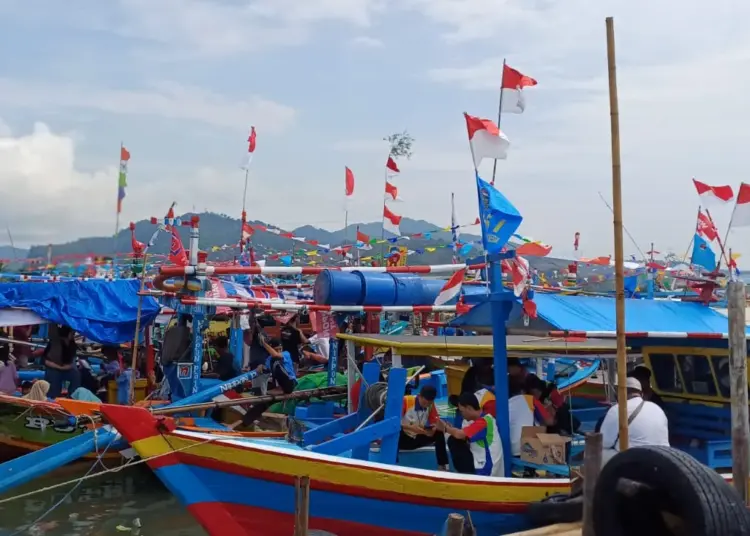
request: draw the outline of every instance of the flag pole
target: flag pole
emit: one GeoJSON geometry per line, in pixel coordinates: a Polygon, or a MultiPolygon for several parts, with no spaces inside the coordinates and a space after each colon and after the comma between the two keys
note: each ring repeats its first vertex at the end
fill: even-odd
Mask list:
{"type": "MultiPolygon", "coordinates": [[[[501,82],[499,96],[498,112],[497,123],[498,129],[500,129],[501,118],[502,114],[503,90],[504,78],[506,63],[506,58],[504,58],[502,68],[501,82]]],[[[494,186],[496,176],[497,162],[496,158],[493,163],[493,168],[491,184],[494,186]]]]}
{"type": "MultiPolygon", "coordinates": [[[[733,209],[727,229],[725,233],[724,240],[724,244],[727,245],[728,236],[733,224],[733,219],[736,211],[737,205],[737,201],[735,201],[735,205],[733,209]]],[[[731,269],[731,265],[732,257],[731,250],[730,248],[729,259],[727,265],[729,272],[730,279],[732,274],[731,269]]]]}
{"type": "MultiPolygon", "coordinates": [[[[360,267],[360,252],[359,247],[357,247],[355,242],[356,256],[356,265],[360,267]]],[[[359,226],[358,224],[356,228],[357,234],[357,240],[358,242],[359,232],[359,226]]]]}
{"type": "Polygon", "coordinates": [[[245,241],[244,236],[244,226],[246,222],[246,199],[248,186],[249,174],[249,162],[245,170],[244,187],[243,193],[241,226],[240,233],[240,258],[244,252],[245,241]]]}
{"type": "MultiPolygon", "coordinates": [[[[699,228],[700,216],[702,207],[699,204],[697,212],[695,229],[685,253],[682,258],[682,262],[686,262],[686,261],[694,242],[695,236],[698,232],[699,228]]],[[[692,258],[691,263],[692,265],[692,258]]]]}
{"type": "Polygon", "coordinates": [[[115,277],[116,271],[116,264],[118,241],[119,225],[120,221],[121,201],[119,195],[120,185],[119,187],[122,162],[122,151],[125,143],[121,140],[120,157],[117,178],[117,196],[116,219],[115,229],[113,239],[112,271],[112,276],[115,277]]]}
{"type": "Polygon", "coordinates": [[[6,228],[11,247],[12,253],[12,257],[13,261],[17,260],[16,254],[16,250],[15,248],[13,239],[9,225],[7,225],[6,228]]]}
{"type": "MultiPolygon", "coordinates": [[[[729,269],[730,264],[725,251],[724,245],[720,237],[717,232],[717,239],[720,248],[721,254],[716,266],[715,271],[718,272],[720,268],[721,264],[721,260],[723,257],[729,269]]],[[[714,228],[716,230],[716,226],[708,209],[706,209],[706,215],[708,216],[709,220],[714,228]]],[[[734,210],[732,215],[734,215],[734,210]]],[[[730,225],[731,227],[731,220],[730,225]]]]}
{"type": "MultiPolygon", "coordinates": [[[[385,231],[384,225],[385,217],[385,210],[387,205],[387,201],[383,193],[383,207],[381,223],[381,266],[385,266],[385,258],[384,254],[385,242],[385,237],[384,239],[385,231]]],[[[388,169],[387,164],[384,169],[384,193],[388,180],[388,169]]],[[[389,153],[388,158],[392,158],[392,149],[389,153]]]]}

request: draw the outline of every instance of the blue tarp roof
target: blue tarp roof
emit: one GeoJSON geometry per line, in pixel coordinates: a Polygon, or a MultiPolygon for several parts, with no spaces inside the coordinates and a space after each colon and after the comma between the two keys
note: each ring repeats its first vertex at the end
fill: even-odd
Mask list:
{"type": "MultiPolygon", "coordinates": [[[[106,344],[117,344],[133,340],[137,315],[139,281],[134,279],[108,282],[95,280],[51,283],[12,283],[0,284],[0,308],[26,308],[48,321],[68,325],[76,331],[95,341],[106,344]]],[[[160,307],[153,297],[144,297],[141,309],[141,326],[151,323],[159,313],[160,307]]]]}
{"type": "MultiPolygon", "coordinates": [[[[685,302],[657,300],[630,299],[626,301],[626,332],[679,332],[702,333],[726,333],[728,330],[727,317],[702,304],[685,302]]],[[[569,296],[537,292],[534,298],[540,319],[547,322],[551,328],[581,331],[615,331],[616,327],[615,302],[614,298],[579,296],[569,296]]],[[[482,326],[491,327],[490,303],[483,303],[464,315],[451,322],[451,326],[482,326]]],[[[513,315],[509,323],[513,323],[513,315]]]]}

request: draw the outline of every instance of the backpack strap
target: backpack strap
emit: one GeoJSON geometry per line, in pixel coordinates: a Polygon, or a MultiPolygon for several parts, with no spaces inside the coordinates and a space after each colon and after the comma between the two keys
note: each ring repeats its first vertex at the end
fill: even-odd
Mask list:
{"type": "MultiPolygon", "coordinates": [[[[629,427],[631,424],[641,411],[645,403],[643,398],[640,403],[633,412],[629,416],[627,422],[629,427]]],[[[613,450],[618,450],[617,446],[618,446],[620,435],[619,431],[610,449],[613,450]]]]}

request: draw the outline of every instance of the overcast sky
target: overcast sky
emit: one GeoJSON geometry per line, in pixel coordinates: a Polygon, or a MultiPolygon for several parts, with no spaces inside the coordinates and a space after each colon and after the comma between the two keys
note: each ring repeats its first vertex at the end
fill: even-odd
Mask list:
{"type": "MultiPolygon", "coordinates": [[[[750,34],[747,30],[750,4],[728,0],[667,2],[644,0],[135,0],[20,1],[0,0],[0,213],[0,225],[9,225],[18,245],[54,242],[85,236],[110,234],[114,231],[119,147],[122,140],[132,155],[121,224],[162,213],[173,199],[181,210],[209,210],[240,216],[244,173],[239,169],[250,124],[258,127],[257,149],[250,173],[248,215],[289,229],[306,223],[334,230],[343,226],[344,165],[353,169],[358,184],[349,222],[381,219],[385,134],[406,129],[416,138],[413,160],[401,163],[401,214],[447,226],[450,220],[450,192],[455,192],[460,221],[471,222],[476,216],[476,196],[462,113],[495,117],[502,60],[540,82],[526,91],[527,113],[504,116],[501,126],[513,143],[508,160],[498,163],[498,185],[525,217],[520,232],[553,245],[558,256],[571,253],[574,232],[581,232],[581,250],[587,257],[612,253],[612,217],[599,195],[612,196],[605,29],[604,16],[615,16],[618,54],[625,224],[644,251],[655,241],[657,250],[683,253],[691,238],[698,201],[690,177],[715,185],[750,181],[746,156],[750,145],[750,34]]],[[[742,230],[730,235],[730,246],[742,252],[750,233],[742,230]]],[[[723,230],[731,207],[714,214],[723,230]]],[[[479,171],[491,176],[491,161],[479,171]]],[[[636,252],[626,237],[626,252],[636,252]]]]}

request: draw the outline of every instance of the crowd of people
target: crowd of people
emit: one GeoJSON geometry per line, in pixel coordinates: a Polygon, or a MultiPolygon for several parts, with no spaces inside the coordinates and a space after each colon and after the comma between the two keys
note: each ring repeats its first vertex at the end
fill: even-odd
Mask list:
{"type": "MultiPolygon", "coordinates": [[[[417,395],[407,395],[404,400],[399,445],[399,450],[413,450],[434,444],[438,470],[449,470],[449,455],[455,469],[458,473],[497,476],[504,476],[504,455],[496,422],[497,410],[494,392],[494,374],[490,359],[474,361],[463,378],[460,395],[451,397],[450,403],[457,408],[456,420],[452,423],[441,420],[435,407],[436,389],[425,385],[417,395]]],[[[573,414],[566,400],[551,382],[547,382],[530,372],[518,359],[509,358],[508,363],[509,413],[511,456],[521,456],[523,430],[527,427],[543,427],[546,432],[572,436],[580,431],[581,423],[573,414]]],[[[668,425],[660,397],[651,388],[651,372],[646,366],[639,366],[629,373],[627,382],[629,425],[629,439],[632,446],[655,445],[669,445],[668,425]]],[[[616,403],[602,417],[595,428],[602,432],[605,462],[618,451],[618,408],[616,403]]]]}

